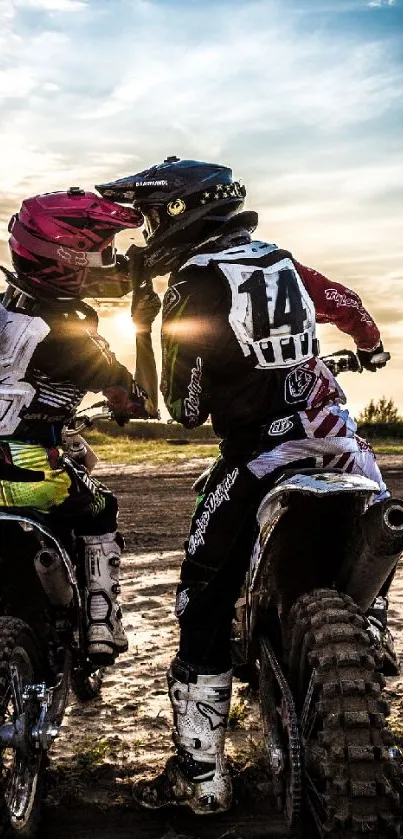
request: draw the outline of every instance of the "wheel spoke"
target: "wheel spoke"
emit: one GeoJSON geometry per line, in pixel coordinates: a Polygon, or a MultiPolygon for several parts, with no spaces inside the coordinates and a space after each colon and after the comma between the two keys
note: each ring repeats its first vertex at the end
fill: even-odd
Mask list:
{"type": "Polygon", "coordinates": [[[326,812],[323,803],[323,797],[319,792],[310,774],[305,769],[304,774],[309,810],[314,820],[320,839],[325,836],[325,833],[322,820],[319,814],[321,812],[323,818],[326,818],[326,812]]]}
{"type": "Polygon", "coordinates": [[[310,737],[314,728],[317,717],[317,709],[312,702],[314,695],[315,682],[314,681],[314,674],[312,673],[301,716],[301,737],[305,746],[310,737]]]}
{"type": "Polygon", "coordinates": [[[22,687],[20,680],[20,675],[18,670],[15,664],[10,664],[10,671],[11,689],[13,696],[15,709],[18,717],[23,713],[22,687]]]}

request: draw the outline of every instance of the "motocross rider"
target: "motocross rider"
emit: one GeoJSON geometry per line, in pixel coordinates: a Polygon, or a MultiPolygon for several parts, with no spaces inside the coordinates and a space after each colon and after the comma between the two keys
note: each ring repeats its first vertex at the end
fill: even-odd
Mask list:
{"type": "Polygon", "coordinates": [[[171,272],[164,300],[162,337],[163,363],[161,389],[171,416],[189,429],[201,425],[211,415],[214,430],[221,439],[221,457],[210,473],[193,514],[175,605],[180,627],[180,648],[168,671],[169,694],[173,710],[175,755],[169,758],[164,772],[154,780],[139,782],[133,792],[139,803],[152,809],[174,803],[187,805],[197,814],[225,811],[231,806],[231,784],[224,760],[224,744],[232,681],[230,643],[232,614],[248,566],[254,534],[256,509],[267,489],[266,476],[276,477],[291,461],[307,466],[335,468],[368,476],[379,484],[379,499],[388,494],[371,448],[355,434],[355,422],[341,406],[346,397],[327,366],[319,359],[315,323],[331,322],[354,339],[362,366],[373,372],[385,364],[379,330],[355,293],[298,262],[288,251],[251,237],[258,220],[257,213],[242,211],[246,189],[232,178],[232,171],[224,166],[173,157],[136,175],[97,187],[103,196],[122,203],[130,201],[144,215],[147,243],[143,261],[148,277],[171,272]]]}
{"type": "Polygon", "coordinates": [[[119,231],[140,227],[143,222],[141,213],[115,204],[76,187],[65,192],[46,193],[24,200],[20,210],[9,223],[11,257],[15,273],[3,268],[8,284],[0,305],[0,506],[8,509],[30,507],[45,515],[54,527],[73,528],[85,572],[87,636],[87,654],[97,664],[109,664],[128,647],[118,601],[120,560],[123,541],[117,530],[117,502],[113,494],[88,475],[83,465],[61,460],[62,432],[86,393],[102,391],[117,422],[122,424],[132,418],[148,418],[156,412],[141,385],[149,374],[141,340],[137,347],[136,380],[117,359],[97,330],[98,315],[82,298],[118,297],[131,291],[127,258],[115,255],[114,238],[119,231]]]}

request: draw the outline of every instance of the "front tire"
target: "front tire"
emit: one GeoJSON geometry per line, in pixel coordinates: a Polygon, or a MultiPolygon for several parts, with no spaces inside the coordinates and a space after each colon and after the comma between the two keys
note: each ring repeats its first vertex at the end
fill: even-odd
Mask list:
{"type": "MultiPolygon", "coordinates": [[[[24,737],[24,747],[6,747],[1,749],[0,758],[1,771],[0,790],[0,819],[3,839],[35,839],[39,825],[44,771],[45,767],[43,751],[35,748],[29,737],[24,737]]],[[[23,712],[27,719],[27,731],[38,718],[37,708],[33,709],[32,704],[23,699],[24,688],[30,684],[37,684],[43,680],[43,671],[40,654],[31,630],[23,621],[10,617],[0,617],[0,725],[14,722],[23,712]]]]}
{"type": "Polygon", "coordinates": [[[380,839],[400,836],[399,769],[390,750],[393,740],[386,726],[387,704],[380,696],[385,679],[377,670],[379,663],[366,629],[366,620],[352,599],[333,590],[321,589],[300,597],[290,612],[288,628],[289,656],[289,676],[298,709],[303,753],[304,799],[318,835],[326,835],[326,839],[348,839],[366,832],[380,839]]]}

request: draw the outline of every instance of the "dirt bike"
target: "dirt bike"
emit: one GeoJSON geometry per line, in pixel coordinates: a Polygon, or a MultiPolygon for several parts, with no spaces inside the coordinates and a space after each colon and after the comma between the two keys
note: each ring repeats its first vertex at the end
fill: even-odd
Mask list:
{"type": "MultiPolygon", "coordinates": [[[[75,542],[71,533],[67,542],[49,529],[46,516],[32,509],[0,508],[0,827],[0,836],[12,839],[19,837],[30,839],[36,836],[40,817],[42,790],[48,751],[59,732],[68,700],[69,684],[78,698],[83,701],[96,697],[101,690],[103,669],[91,664],[86,655],[83,571],[75,564],[75,542]]],[[[62,455],[65,466],[80,472],[82,481],[92,481],[86,470],[70,457],[69,434],[67,430],[67,451],[62,455]]],[[[74,436],[97,419],[111,418],[104,412],[90,418],[78,414],[80,427],[73,427],[69,432],[74,436]]],[[[96,403],[92,408],[98,408],[105,403],[96,403]]]]}
{"type": "MultiPolygon", "coordinates": [[[[386,722],[388,707],[381,695],[385,682],[382,672],[382,655],[371,634],[365,614],[395,566],[403,546],[403,502],[390,499],[370,504],[380,487],[367,478],[334,470],[294,468],[289,464],[266,495],[257,512],[258,532],[244,589],[237,604],[233,628],[233,652],[236,673],[258,690],[264,739],[276,802],[290,828],[296,828],[304,836],[346,839],[366,832],[379,839],[400,835],[401,809],[399,790],[401,783],[401,760],[386,722]]],[[[348,350],[323,358],[333,373],[360,369],[357,357],[348,350]]]]}

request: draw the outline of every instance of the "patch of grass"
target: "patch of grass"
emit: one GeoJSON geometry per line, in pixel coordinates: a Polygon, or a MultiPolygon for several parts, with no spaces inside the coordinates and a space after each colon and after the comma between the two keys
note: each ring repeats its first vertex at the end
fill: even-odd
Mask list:
{"type": "Polygon", "coordinates": [[[88,771],[102,763],[109,754],[111,750],[111,744],[105,739],[87,737],[74,746],[74,761],[77,768],[88,771]]]}
{"type": "Polygon", "coordinates": [[[230,710],[228,720],[228,727],[233,730],[243,728],[246,719],[248,715],[248,708],[246,703],[242,698],[237,702],[232,702],[230,710]]]}
{"type": "Polygon", "coordinates": [[[403,746],[403,722],[401,718],[398,713],[393,713],[393,711],[389,721],[389,727],[394,737],[401,747],[403,746]]]}
{"type": "MultiPolygon", "coordinates": [[[[141,439],[125,436],[112,437],[100,431],[93,431],[84,432],[86,437],[100,459],[112,463],[118,463],[128,465],[139,465],[144,463],[152,465],[175,463],[196,458],[218,457],[219,453],[218,444],[209,442],[197,443],[190,441],[186,443],[171,444],[162,439],[141,439]]],[[[375,452],[379,454],[403,455],[403,445],[400,441],[386,438],[369,440],[375,452]]]]}
{"type": "Polygon", "coordinates": [[[85,436],[99,458],[108,462],[129,465],[134,465],[143,463],[156,465],[167,463],[175,463],[179,461],[185,461],[195,458],[217,457],[219,453],[218,445],[210,443],[192,443],[171,445],[164,440],[150,439],[138,439],[126,436],[112,437],[98,431],[85,432],[85,436]]]}
{"type": "Polygon", "coordinates": [[[369,440],[376,454],[403,455],[403,445],[401,441],[397,440],[385,438],[386,439],[379,439],[369,440]]]}
{"type": "Polygon", "coordinates": [[[233,750],[231,758],[231,762],[238,770],[242,770],[249,766],[255,766],[267,772],[268,760],[267,750],[263,739],[251,737],[248,737],[245,745],[238,749],[233,750]]]}
{"type": "Polygon", "coordinates": [[[149,742],[146,736],[138,736],[136,737],[132,737],[130,744],[130,751],[135,751],[148,748],[149,742]]]}

